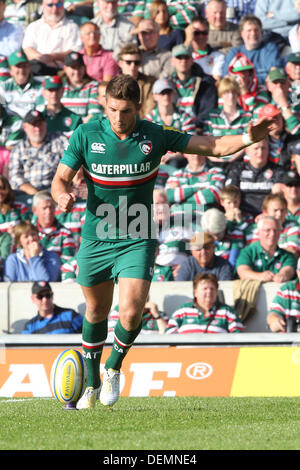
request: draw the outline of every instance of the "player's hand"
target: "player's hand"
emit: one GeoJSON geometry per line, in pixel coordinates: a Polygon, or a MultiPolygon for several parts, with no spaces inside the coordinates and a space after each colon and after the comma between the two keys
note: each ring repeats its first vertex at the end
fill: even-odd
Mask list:
{"type": "Polygon", "coordinates": [[[76,200],[76,195],[73,193],[62,193],[58,198],[58,208],[63,212],[71,212],[71,211],[76,200]]]}
{"type": "Polygon", "coordinates": [[[258,142],[264,139],[268,134],[271,129],[272,125],[274,121],[273,118],[264,118],[254,125],[255,124],[249,123],[247,131],[250,137],[252,142],[258,142]]]}

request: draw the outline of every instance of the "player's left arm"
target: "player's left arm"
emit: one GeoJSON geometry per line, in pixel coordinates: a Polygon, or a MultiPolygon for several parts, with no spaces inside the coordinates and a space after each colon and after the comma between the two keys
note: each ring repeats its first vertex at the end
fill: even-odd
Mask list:
{"type": "Polygon", "coordinates": [[[51,186],[51,193],[53,198],[58,205],[58,208],[63,212],[70,212],[76,200],[76,196],[74,192],[71,191],[71,183],[77,171],[72,169],[63,163],[59,163],[58,167],[51,186]]]}
{"type": "Polygon", "coordinates": [[[265,118],[255,125],[251,123],[248,125],[247,134],[216,137],[210,136],[199,136],[195,135],[191,137],[183,153],[196,154],[207,156],[213,156],[220,157],[230,155],[254,143],[262,140],[267,136],[273,121],[269,118],[265,118]]]}

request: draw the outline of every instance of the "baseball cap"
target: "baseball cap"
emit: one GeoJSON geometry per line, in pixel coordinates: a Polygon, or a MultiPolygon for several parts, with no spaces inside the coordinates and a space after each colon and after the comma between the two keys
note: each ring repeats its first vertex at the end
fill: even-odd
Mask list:
{"type": "Polygon", "coordinates": [[[33,124],[34,123],[42,120],[45,121],[45,117],[44,116],[40,111],[36,110],[31,110],[25,115],[23,123],[24,122],[25,123],[33,124]]]}
{"type": "Polygon", "coordinates": [[[82,54],[73,51],[71,52],[65,56],[64,63],[67,66],[71,66],[77,64],[84,65],[82,54]]]}
{"type": "Polygon", "coordinates": [[[10,66],[14,66],[19,64],[22,63],[27,63],[28,61],[27,57],[22,49],[17,51],[16,51],[9,56],[8,59],[8,63],[10,66]]]}
{"type": "Polygon", "coordinates": [[[52,291],[51,287],[49,283],[45,281],[37,281],[33,283],[32,288],[32,294],[38,294],[44,291],[48,291],[52,292],[52,291]]]}
{"type": "Polygon", "coordinates": [[[298,63],[300,63],[300,53],[291,53],[287,58],[287,62],[298,63]]]}
{"type": "Polygon", "coordinates": [[[44,81],[43,80],[43,85],[44,89],[58,89],[62,87],[62,81],[60,77],[58,76],[49,76],[51,77],[46,77],[44,81]]]}
{"type": "Polygon", "coordinates": [[[283,69],[278,68],[274,68],[269,72],[268,76],[269,80],[273,82],[273,81],[280,80],[284,80],[284,82],[287,78],[287,76],[285,73],[283,69]]]}
{"type": "Polygon", "coordinates": [[[207,245],[214,244],[214,238],[209,233],[203,232],[199,232],[194,235],[191,239],[189,244],[189,248],[192,250],[198,250],[202,248],[207,245]]]}
{"type": "Polygon", "coordinates": [[[298,173],[293,171],[289,171],[284,174],[282,182],[287,186],[300,186],[300,177],[298,173]]]}
{"type": "Polygon", "coordinates": [[[173,57],[177,57],[182,55],[187,56],[192,56],[192,48],[189,46],[182,44],[181,44],[174,46],[172,49],[172,55],[173,57]]]}
{"type": "Polygon", "coordinates": [[[255,68],[254,67],[253,64],[249,62],[249,61],[246,57],[242,56],[236,60],[236,61],[232,69],[232,72],[239,72],[247,70],[251,70],[255,68]]]}
{"type": "Polygon", "coordinates": [[[258,117],[259,119],[265,117],[274,117],[280,114],[281,114],[281,112],[275,105],[271,104],[268,104],[259,109],[258,113],[258,117]]]}
{"type": "Polygon", "coordinates": [[[167,90],[173,90],[174,92],[174,88],[172,84],[169,80],[165,79],[159,79],[154,82],[152,90],[153,94],[160,94],[162,91],[167,90]]]}

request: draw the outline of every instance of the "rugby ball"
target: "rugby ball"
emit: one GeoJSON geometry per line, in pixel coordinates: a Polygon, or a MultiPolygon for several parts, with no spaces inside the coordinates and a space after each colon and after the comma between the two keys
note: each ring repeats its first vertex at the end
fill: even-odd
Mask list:
{"type": "Polygon", "coordinates": [[[82,355],[78,350],[68,349],[59,354],[55,360],[52,367],[50,377],[50,382],[53,395],[61,404],[73,406],[80,398],[85,390],[87,376],[87,371],[85,362],[82,355]]]}

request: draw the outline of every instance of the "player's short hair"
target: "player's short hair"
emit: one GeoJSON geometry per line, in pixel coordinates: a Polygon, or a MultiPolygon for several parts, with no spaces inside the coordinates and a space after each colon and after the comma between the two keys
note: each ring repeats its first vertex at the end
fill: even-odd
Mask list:
{"type": "Polygon", "coordinates": [[[234,185],[226,185],[228,186],[224,186],[220,192],[220,199],[223,200],[226,198],[232,200],[236,199],[236,198],[241,196],[241,193],[240,188],[234,185]]]}
{"type": "Polygon", "coordinates": [[[55,206],[55,203],[50,193],[46,190],[42,190],[34,194],[32,203],[32,207],[36,207],[39,202],[43,200],[44,201],[51,201],[55,206]]]}
{"type": "Polygon", "coordinates": [[[218,283],[218,279],[216,275],[212,273],[200,273],[195,276],[193,280],[193,290],[195,290],[198,284],[203,281],[208,281],[212,282],[215,286],[218,291],[219,284],[218,283]]]}
{"type": "Polygon", "coordinates": [[[278,201],[280,202],[287,208],[288,205],[283,193],[281,192],[277,192],[279,193],[271,193],[267,194],[263,200],[262,206],[262,210],[267,211],[268,206],[270,202],[274,201],[278,201]]]}
{"type": "Polygon", "coordinates": [[[26,234],[30,232],[36,232],[38,235],[38,228],[28,220],[24,220],[26,221],[22,221],[15,226],[14,231],[15,244],[17,248],[18,247],[20,246],[20,239],[23,234],[26,234]]]}
{"type": "Polygon", "coordinates": [[[227,76],[225,76],[225,77],[221,79],[217,87],[218,95],[221,98],[223,94],[227,92],[235,92],[239,97],[241,93],[239,85],[235,77],[227,76]]]}
{"type": "Polygon", "coordinates": [[[115,99],[129,101],[133,102],[137,107],[140,102],[140,88],[137,81],[129,75],[123,75],[123,74],[114,77],[110,80],[106,88],[106,97],[111,97],[115,99]]]}

